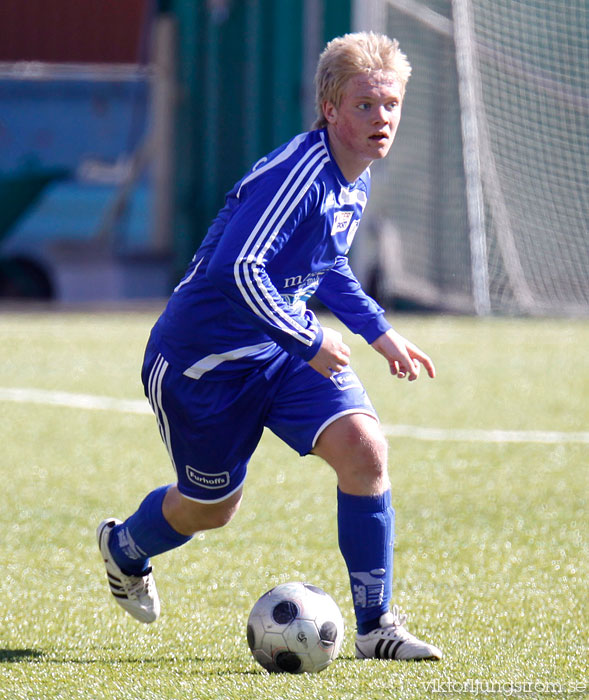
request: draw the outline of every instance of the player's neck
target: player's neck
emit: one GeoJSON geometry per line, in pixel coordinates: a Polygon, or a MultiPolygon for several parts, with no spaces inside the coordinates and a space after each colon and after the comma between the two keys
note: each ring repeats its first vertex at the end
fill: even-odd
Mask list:
{"type": "Polygon", "coordinates": [[[362,157],[350,152],[339,140],[335,134],[330,130],[328,125],[329,148],[332,156],[344,177],[350,183],[354,183],[371,164],[372,160],[362,157]]]}

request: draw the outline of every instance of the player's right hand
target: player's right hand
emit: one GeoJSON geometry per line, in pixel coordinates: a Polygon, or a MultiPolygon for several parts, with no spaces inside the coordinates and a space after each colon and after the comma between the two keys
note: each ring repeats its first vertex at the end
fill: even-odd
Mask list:
{"type": "Polygon", "coordinates": [[[350,348],[343,341],[342,334],[335,330],[327,327],[323,327],[323,340],[321,345],[315,356],[308,363],[310,366],[326,378],[330,377],[335,373],[342,371],[349,364],[350,358],[350,348]]]}

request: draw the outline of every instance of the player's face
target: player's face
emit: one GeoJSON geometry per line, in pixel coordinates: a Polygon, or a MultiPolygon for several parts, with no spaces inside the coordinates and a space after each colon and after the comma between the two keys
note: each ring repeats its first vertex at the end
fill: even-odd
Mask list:
{"type": "Polygon", "coordinates": [[[379,71],[366,74],[360,74],[349,79],[345,86],[340,104],[337,108],[330,102],[324,103],[324,111],[328,124],[328,131],[333,154],[344,175],[349,180],[354,180],[368,167],[373,160],[384,158],[388,153],[393,142],[400,121],[402,100],[402,86],[394,74],[379,71]]]}

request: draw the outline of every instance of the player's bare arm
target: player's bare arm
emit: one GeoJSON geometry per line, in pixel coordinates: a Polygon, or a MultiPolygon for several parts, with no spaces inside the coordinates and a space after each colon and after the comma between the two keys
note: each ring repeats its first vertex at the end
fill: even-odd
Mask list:
{"type": "Polygon", "coordinates": [[[428,374],[432,379],[436,376],[434,364],[430,357],[411,342],[406,339],[393,329],[389,329],[370,345],[387,359],[392,374],[402,379],[407,377],[409,381],[414,381],[419,377],[421,366],[425,368],[428,374]]]}
{"type": "Polygon", "coordinates": [[[349,364],[350,354],[350,348],[343,341],[341,333],[331,328],[323,327],[323,340],[317,354],[307,363],[314,369],[325,377],[330,378],[334,373],[342,371],[349,364]]]}

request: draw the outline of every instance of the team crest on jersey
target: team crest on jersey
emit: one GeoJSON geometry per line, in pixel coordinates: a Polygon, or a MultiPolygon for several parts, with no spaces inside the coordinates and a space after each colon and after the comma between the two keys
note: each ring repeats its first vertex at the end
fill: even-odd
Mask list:
{"type": "Polygon", "coordinates": [[[333,225],[331,231],[331,236],[334,236],[338,234],[343,233],[347,230],[350,223],[353,215],[353,211],[339,211],[335,212],[333,225]]]}

